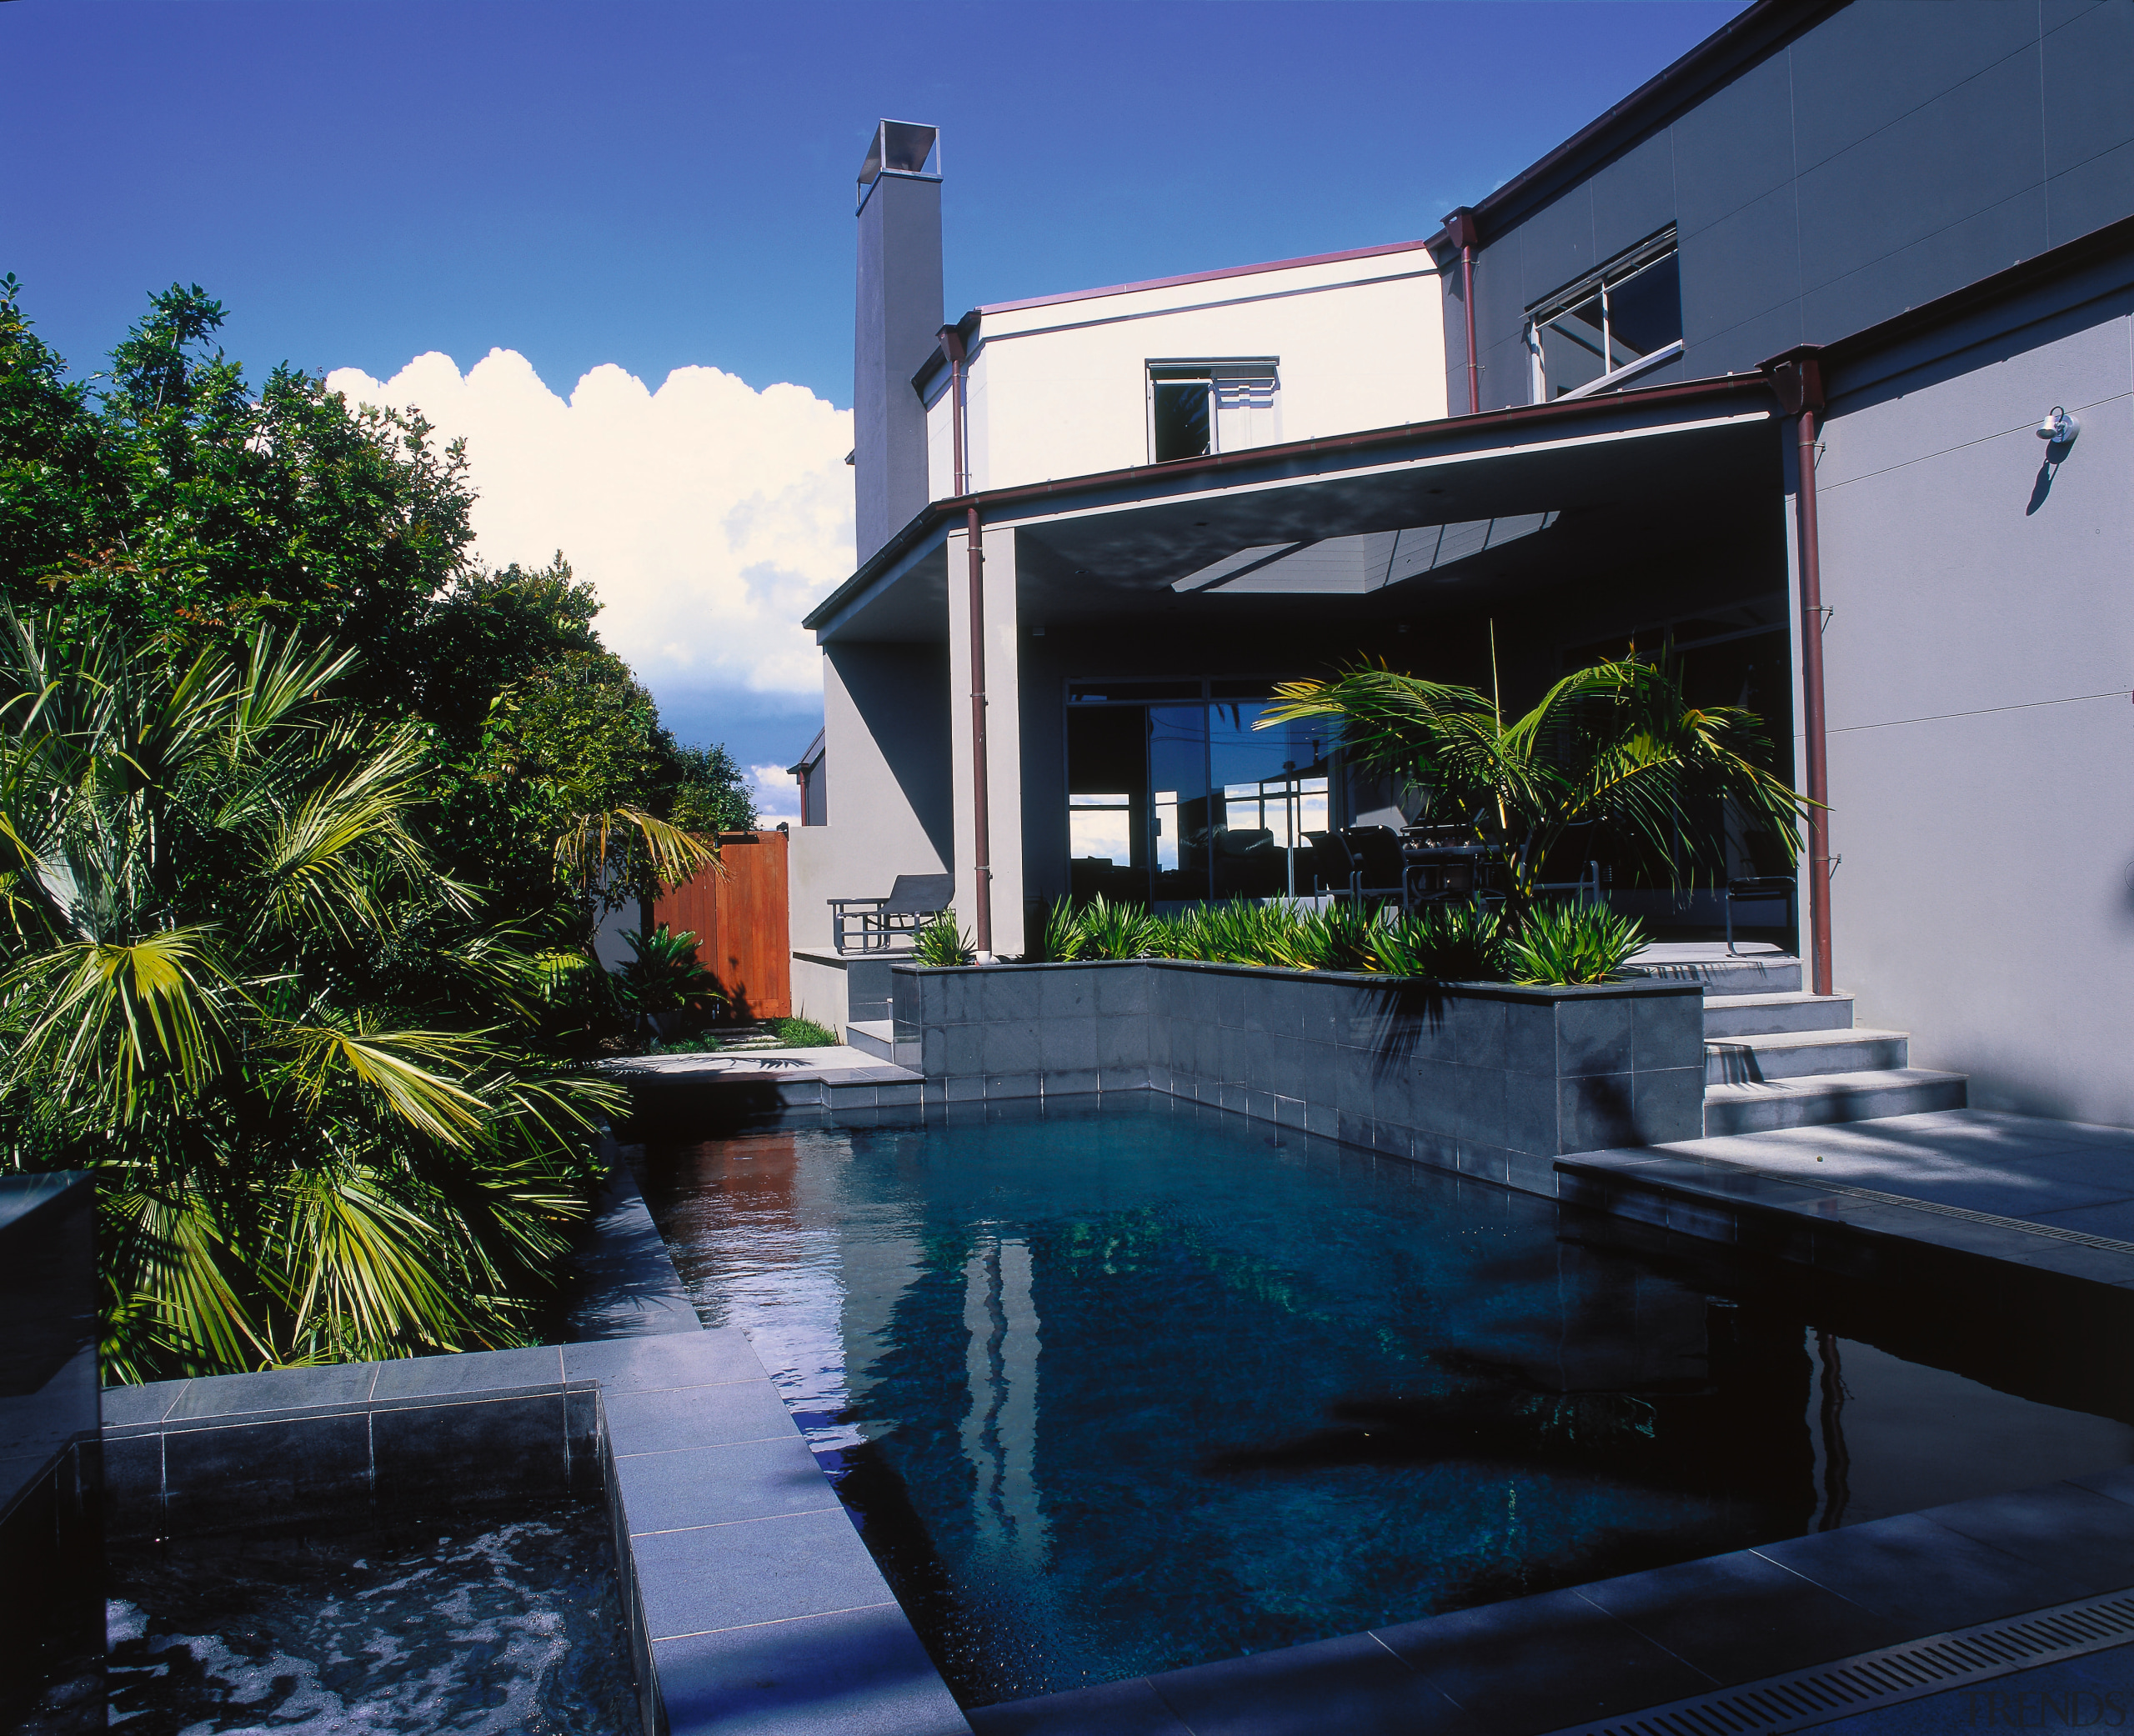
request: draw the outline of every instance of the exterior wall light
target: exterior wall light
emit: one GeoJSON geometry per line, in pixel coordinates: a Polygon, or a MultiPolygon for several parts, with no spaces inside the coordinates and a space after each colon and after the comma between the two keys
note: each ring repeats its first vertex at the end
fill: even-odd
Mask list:
{"type": "Polygon", "coordinates": [[[2079,419],[2062,407],[2055,406],[2036,427],[2037,437],[2055,445],[2071,446],[2080,432],[2079,419]]]}

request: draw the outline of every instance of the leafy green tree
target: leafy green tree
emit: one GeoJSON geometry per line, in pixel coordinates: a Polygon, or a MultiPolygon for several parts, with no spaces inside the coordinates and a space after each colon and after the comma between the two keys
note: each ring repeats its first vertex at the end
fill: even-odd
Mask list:
{"type": "Polygon", "coordinates": [[[758,811],[743,773],[722,744],[706,747],[678,747],[674,749],[675,778],[669,801],[674,823],[694,833],[709,833],[754,829],[758,823],[758,811]]]}
{"type": "Polygon", "coordinates": [[[614,1088],[540,1058],[529,1042],[541,1017],[541,935],[487,918],[477,898],[434,872],[413,828],[424,746],[415,728],[364,723],[335,697],[355,660],[262,628],[241,648],[215,641],[186,661],[145,653],[123,633],[62,644],[12,617],[0,634],[0,1097],[14,1167],[87,1167],[102,1177],[108,1374],[132,1378],[523,1343],[569,1222],[581,1214],[594,1122],[617,1101],[614,1088]]]}
{"type": "Polygon", "coordinates": [[[352,410],[318,378],[278,368],[256,396],[213,340],[226,311],[196,285],[153,295],[149,313],[113,351],[110,373],[94,382],[66,380],[64,364],[30,329],[15,278],[0,279],[0,599],[18,611],[57,610],[62,633],[97,633],[113,623],[176,646],[212,637],[241,644],[263,623],[365,650],[350,695],[405,701],[404,679],[432,603],[465,564],[472,536],[463,451],[456,444],[439,451],[422,419],[388,409],[352,410]]]}
{"type": "Polygon", "coordinates": [[[440,449],[419,416],[349,405],[315,376],[277,368],[256,397],[214,341],[226,310],[197,286],[163,291],[113,353],[108,374],[78,382],[32,329],[13,278],[0,280],[0,603],[41,614],[58,640],[123,628],[143,653],[183,658],[209,640],[241,646],[263,624],[357,649],[362,655],[341,683],[341,702],[396,723],[414,714],[428,750],[414,781],[425,799],[410,821],[453,877],[484,889],[496,910],[550,916],[654,877],[676,878],[706,858],[683,834],[732,828],[754,820],[739,776],[722,748],[680,748],[660,724],[651,698],[598,638],[598,598],[559,555],[549,568],[487,573],[472,563],[466,453],[457,443],[440,449]]]}

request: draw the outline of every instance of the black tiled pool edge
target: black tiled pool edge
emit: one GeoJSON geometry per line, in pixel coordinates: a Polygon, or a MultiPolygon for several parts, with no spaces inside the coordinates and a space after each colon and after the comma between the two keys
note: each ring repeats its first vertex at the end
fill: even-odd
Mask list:
{"type": "Polygon", "coordinates": [[[1346,1736],[1533,1736],[1843,1657],[2134,1585],[2134,1468],[2011,1494],[1974,1500],[1328,1641],[973,1711],[969,1721],[981,1736],[1302,1736],[1336,1730],[1346,1736]]]}

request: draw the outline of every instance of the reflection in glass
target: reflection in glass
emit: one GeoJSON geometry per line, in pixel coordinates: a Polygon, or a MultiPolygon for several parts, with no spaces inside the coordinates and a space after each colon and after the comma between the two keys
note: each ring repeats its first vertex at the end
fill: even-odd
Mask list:
{"type": "Polygon", "coordinates": [[[1678,256],[1671,248],[1658,258],[1612,270],[1601,283],[1569,307],[1535,320],[1530,329],[1545,397],[1554,398],[1589,384],[1679,341],[1683,337],[1678,256]]]}
{"type": "Polygon", "coordinates": [[[1207,708],[1197,703],[1190,706],[1151,706],[1146,713],[1150,785],[1171,798],[1162,837],[1170,838],[1173,848],[1160,862],[1149,896],[1158,903],[1203,900],[1208,896],[1208,866],[1211,831],[1207,767],[1207,708]]]}
{"type": "Polygon", "coordinates": [[[1070,865],[1070,893],[1079,903],[1100,893],[1110,898],[1143,902],[1148,898],[1148,763],[1144,733],[1144,708],[1139,706],[1070,706],[1067,712],[1070,865]]]}
{"type": "Polygon", "coordinates": [[[1607,293],[1611,364],[1617,368],[1682,338],[1678,256],[1671,253],[1618,283],[1611,285],[1607,293]]]}
{"type": "Polygon", "coordinates": [[[1210,708],[1211,782],[1220,793],[1212,862],[1215,898],[1295,896],[1313,890],[1308,859],[1300,873],[1299,854],[1309,851],[1305,833],[1326,828],[1328,815],[1327,741],[1323,727],[1305,719],[1258,732],[1253,726],[1271,707],[1263,703],[1219,703],[1210,708]]]}
{"type": "Polygon", "coordinates": [[[1598,294],[1545,323],[1540,329],[1540,343],[1544,368],[1551,397],[1595,380],[1609,370],[1606,360],[1605,313],[1602,298],[1598,294]]]}
{"type": "Polygon", "coordinates": [[[1226,683],[1216,703],[1068,705],[1070,894],[1080,903],[1096,895],[1171,907],[1215,898],[1311,896],[1319,890],[1306,834],[1328,828],[1330,821],[1329,763],[1334,741],[1323,725],[1307,720],[1258,732],[1254,726],[1272,706],[1261,683],[1250,698],[1235,697],[1245,683],[1226,683]]]}
{"type": "Polygon", "coordinates": [[[1152,385],[1154,461],[1158,463],[1204,455],[1210,451],[1210,383],[1205,373],[1195,379],[1155,382],[1152,385]]]}

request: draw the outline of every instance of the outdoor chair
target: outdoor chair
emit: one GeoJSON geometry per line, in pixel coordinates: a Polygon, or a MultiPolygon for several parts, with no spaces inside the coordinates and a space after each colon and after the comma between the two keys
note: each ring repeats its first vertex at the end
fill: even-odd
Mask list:
{"type": "Polygon", "coordinates": [[[895,878],[891,892],[885,898],[828,899],[833,913],[833,943],[838,953],[868,953],[889,951],[899,939],[908,942],[925,923],[948,908],[954,896],[953,874],[901,874],[895,878]]]}
{"type": "Polygon", "coordinates": [[[1345,896],[1358,904],[1369,897],[1388,897],[1405,902],[1405,872],[1398,834],[1385,826],[1342,828],[1339,833],[1309,832],[1305,836],[1312,850],[1315,873],[1335,897],[1345,896]]]}
{"type": "Polygon", "coordinates": [[[1734,909],[1736,903],[1781,901],[1784,907],[1786,924],[1790,928],[1796,923],[1795,900],[1797,894],[1797,882],[1791,877],[1767,876],[1731,879],[1726,886],[1724,898],[1726,950],[1730,955],[1735,955],[1734,909]]]}

